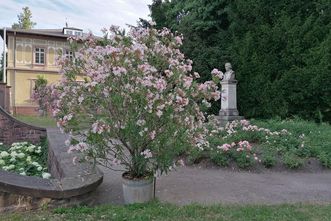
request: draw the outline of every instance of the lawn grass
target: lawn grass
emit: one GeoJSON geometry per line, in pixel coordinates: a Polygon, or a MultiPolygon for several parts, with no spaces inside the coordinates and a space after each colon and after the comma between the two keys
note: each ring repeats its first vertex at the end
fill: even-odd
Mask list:
{"type": "Polygon", "coordinates": [[[265,120],[251,120],[252,123],[258,125],[256,126],[264,127],[268,128],[274,131],[285,129],[289,130],[294,136],[298,136],[305,133],[306,139],[306,144],[311,147],[315,149],[316,148],[322,151],[326,152],[331,153],[331,125],[327,123],[318,124],[314,122],[310,121],[301,120],[301,119],[296,118],[289,120],[279,120],[275,119],[265,120]]]}
{"type": "Polygon", "coordinates": [[[140,204],[125,206],[106,205],[95,207],[81,207],[66,209],[58,209],[46,211],[27,212],[23,213],[8,213],[0,216],[1,220],[11,221],[22,220],[64,220],[68,221],[75,220],[107,220],[146,221],[150,220],[165,221],[185,221],[206,220],[211,221],[215,220],[236,221],[253,220],[257,221],[261,220],[266,221],[294,221],[311,220],[318,221],[331,220],[331,205],[320,205],[298,204],[288,205],[290,204],[269,206],[261,205],[222,205],[204,206],[195,204],[181,207],[176,205],[153,202],[148,204],[140,204]]]}
{"type": "Polygon", "coordinates": [[[42,127],[56,127],[56,120],[50,117],[44,117],[30,116],[18,115],[14,117],[17,118],[19,120],[32,125],[42,127]]]}

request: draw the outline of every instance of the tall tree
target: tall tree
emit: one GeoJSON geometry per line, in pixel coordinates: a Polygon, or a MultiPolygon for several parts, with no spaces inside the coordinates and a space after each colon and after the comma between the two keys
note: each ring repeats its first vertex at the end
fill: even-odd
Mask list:
{"type": "Polygon", "coordinates": [[[23,7],[22,10],[23,10],[18,16],[18,23],[14,23],[12,26],[12,28],[17,29],[32,29],[36,24],[36,23],[32,21],[32,13],[29,7],[23,7]]]}

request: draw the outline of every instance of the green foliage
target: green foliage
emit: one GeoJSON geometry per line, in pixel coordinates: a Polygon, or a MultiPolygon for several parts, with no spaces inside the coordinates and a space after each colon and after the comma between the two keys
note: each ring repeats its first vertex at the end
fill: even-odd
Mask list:
{"type": "Polygon", "coordinates": [[[304,160],[303,159],[299,157],[295,154],[291,152],[288,152],[284,154],[283,158],[283,162],[288,168],[292,169],[296,169],[302,166],[304,162],[304,160]]]}
{"type": "Polygon", "coordinates": [[[189,154],[187,158],[187,159],[190,164],[193,163],[197,163],[204,157],[205,153],[202,151],[196,148],[191,148],[189,152],[189,154]]]}
{"type": "Polygon", "coordinates": [[[298,220],[312,220],[317,221],[328,220],[331,215],[331,205],[327,204],[299,204],[267,205],[217,205],[209,206],[193,204],[184,206],[155,202],[145,204],[137,204],[125,206],[111,204],[92,207],[83,206],[70,208],[59,208],[52,210],[40,210],[28,213],[26,212],[4,213],[1,215],[2,220],[14,221],[15,220],[64,220],[68,221],[79,220],[86,220],[139,221],[147,221],[151,220],[166,221],[174,220],[191,221],[199,221],[203,220],[214,221],[218,220],[235,221],[258,220],[266,220],[270,221],[289,220],[293,221],[298,220]]]}
{"type": "Polygon", "coordinates": [[[47,80],[43,77],[45,76],[38,75],[37,78],[36,82],[35,80],[35,85],[34,90],[36,90],[41,87],[45,87],[47,84],[47,80]]]}
{"type": "Polygon", "coordinates": [[[219,166],[220,166],[224,167],[229,165],[229,161],[230,161],[229,157],[226,156],[226,155],[219,152],[215,152],[213,150],[210,154],[210,158],[212,162],[219,166]]]}
{"type": "Polygon", "coordinates": [[[37,80],[35,82],[35,86],[33,89],[33,97],[32,95],[33,100],[37,102],[39,106],[39,110],[43,111],[42,112],[42,115],[45,116],[47,115],[47,102],[48,96],[47,96],[50,92],[47,86],[47,80],[42,76],[38,75],[37,78],[37,80]]]}
{"type": "Polygon", "coordinates": [[[319,160],[323,166],[327,168],[331,168],[331,153],[327,153],[323,151],[323,152],[320,153],[318,157],[319,159],[319,160]]]}
{"type": "Polygon", "coordinates": [[[244,152],[234,152],[234,159],[239,168],[243,168],[243,169],[251,167],[253,165],[254,161],[251,155],[249,155],[244,152]]]}
{"type": "Polygon", "coordinates": [[[56,127],[56,122],[54,118],[48,117],[41,117],[31,116],[19,115],[14,117],[17,118],[19,120],[29,124],[41,127],[49,128],[50,127],[56,127]]]}
{"type": "MultiPolygon", "coordinates": [[[[213,118],[209,118],[208,128],[209,132],[208,141],[210,146],[202,150],[194,150],[192,156],[195,159],[199,159],[204,158],[209,160],[217,165],[225,167],[232,163],[240,168],[247,168],[256,163],[260,163],[269,169],[279,163],[291,169],[296,169],[302,166],[308,158],[314,158],[319,160],[322,166],[329,168],[331,167],[331,128],[329,124],[318,124],[298,119],[284,121],[276,119],[265,121],[257,120],[253,120],[251,124],[248,120],[239,121],[234,121],[223,128],[218,127],[213,118]]],[[[195,163],[199,163],[199,160],[195,160],[195,163]]]]}
{"type": "Polygon", "coordinates": [[[261,156],[262,160],[262,164],[267,168],[271,168],[272,167],[276,164],[277,160],[274,154],[270,151],[267,151],[263,152],[261,156]]]}
{"type": "MultiPolygon", "coordinates": [[[[303,118],[318,121],[331,121],[331,88],[327,82],[331,82],[331,5],[329,0],[323,0],[311,1],[307,0],[255,1],[240,0],[236,1],[222,0],[209,1],[195,0],[176,0],[168,1],[154,0],[150,8],[152,17],[159,27],[165,26],[184,34],[184,43],[182,49],[188,57],[194,61],[194,69],[202,74],[202,79],[210,79],[210,68],[220,66],[228,61],[232,62],[239,82],[238,87],[238,98],[239,110],[244,116],[249,117],[269,118],[273,116],[278,116],[283,118],[297,115],[303,118]]],[[[219,105],[215,103],[212,110],[215,114],[218,110],[219,105]]]]}
{"type": "Polygon", "coordinates": [[[22,10],[23,10],[18,16],[18,23],[14,23],[12,26],[12,28],[17,29],[31,29],[37,24],[31,20],[32,18],[32,13],[29,7],[23,7],[22,10]]]}

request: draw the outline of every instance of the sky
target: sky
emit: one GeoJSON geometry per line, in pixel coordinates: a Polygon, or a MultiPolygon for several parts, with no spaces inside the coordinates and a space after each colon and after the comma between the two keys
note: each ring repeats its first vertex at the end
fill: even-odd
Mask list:
{"type": "MultiPolygon", "coordinates": [[[[34,28],[64,28],[66,21],[69,26],[83,29],[86,32],[91,31],[97,35],[101,34],[101,29],[105,27],[110,27],[110,25],[117,25],[125,28],[127,24],[136,25],[136,23],[139,18],[150,19],[148,5],[151,4],[152,0],[0,0],[0,27],[9,27],[18,20],[17,15],[21,12],[23,7],[28,6],[32,12],[32,20],[38,24],[34,28]]],[[[0,50],[2,53],[3,47],[3,42],[0,36],[0,50]]]]}

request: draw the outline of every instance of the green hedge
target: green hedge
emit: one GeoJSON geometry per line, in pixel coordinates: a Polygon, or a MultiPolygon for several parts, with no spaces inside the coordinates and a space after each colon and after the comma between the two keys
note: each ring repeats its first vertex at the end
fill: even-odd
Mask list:
{"type": "MultiPolygon", "coordinates": [[[[183,49],[186,55],[194,61],[194,69],[202,73],[203,79],[208,79],[213,66],[223,69],[223,64],[227,61],[232,62],[239,82],[238,89],[238,98],[239,110],[245,117],[252,117],[267,118],[277,116],[284,118],[296,115],[306,119],[331,122],[331,0],[325,0],[314,1],[308,0],[280,0],[276,1],[258,0],[178,0],[166,1],[154,0],[150,8],[152,17],[159,28],[166,26],[183,34],[185,39],[183,49]]],[[[218,110],[220,104],[214,104],[214,113],[218,110]]]]}

